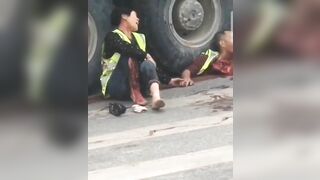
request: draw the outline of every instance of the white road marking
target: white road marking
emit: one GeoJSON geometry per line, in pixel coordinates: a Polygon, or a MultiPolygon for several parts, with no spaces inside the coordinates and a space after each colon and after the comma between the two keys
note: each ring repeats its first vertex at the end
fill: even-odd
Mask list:
{"type": "Polygon", "coordinates": [[[189,170],[203,167],[215,164],[231,162],[233,161],[233,146],[224,146],[217,148],[211,149],[174,156],[158,159],[148,161],[140,162],[134,164],[124,165],[116,167],[109,168],[101,170],[91,171],[88,174],[88,180],[110,180],[114,179],[129,180],[148,178],[189,170]]]}
{"type": "Polygon", "coordinates": [[[158,137],[180,133],[186,132],[218,126],[228,125],[233,123],[233,116],[232,112],[223,112],[213,116],[209,116],[182,121],[173,122],[145,127],[114,133],[88,138],[88,150],[92,150],[100,148],[132,142],[137,141],[145,140],[153,138],[158,137]]]}

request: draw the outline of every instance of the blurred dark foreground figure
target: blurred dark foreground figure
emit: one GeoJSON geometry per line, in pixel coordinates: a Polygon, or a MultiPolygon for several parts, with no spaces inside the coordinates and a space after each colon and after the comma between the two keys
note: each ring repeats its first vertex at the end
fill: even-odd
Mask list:
{"type": "Polygon", "coordinates": [[[0,159],[0,179],[9,179],[13,180],[58,179],[81,180],[87,175],[87,79],[87,1],[42,1],[18,0],[16,1],[2,1],[1,7],[0,38],[0,94],[1,98],[0,107],[0,125],[1,129],[0,142],[1,146],[0,159]]]}
{"type": "MultiPolygon", "coordinates": [[[[8,8],[8,15],[6,15],[6,23],[0,23],[0,68],[0,95],[1,99],[0,106],[0,112],[13,116],[19,115],[19,119],[25,121],[26,117],[31,116],[37,116],[41,113],[41,123],[50,129],[47,131],[54,135],[52,138],[64,144],[68,144],[75,141],[81,135],[86,134],[87,102],[87,85],[86,80],[87,64],[85,59],[87,55],[86,51],[87,47],[86,28],[87,11],[86,10],[87,2],[83,1],[41,1],[14,1],[15,3],[8,2],[4,8],[8,8]]],[[[1,120],[6,119],[3,115],[1,120]]]]}
{"type": "Polygon", "coordinates": [[[292,54],[298,55],[302,57],[313,58],[320,59],[320,0],[296,0],[289,9],[289,14],[285,17],[284,22],[280,27],[278,33],[276,33],[276,43],[282,48],[286,51],[288,51],[292,54]]]}
{"type": "MultiPolygon", "coordinates": [[[[239,25],[237,32],[238,55],[242,56],[267,57],[284,57],[285,59],[312,60],[319,61],[320,53],[320,0],[293,0],[286,1],[276,0],[274,1],[266,1],[256,2],[254,8],[242,10],[238,21],[235,22],[239,25]]],[[[246,57],[243,59],[252,59],[247,57],[246,57]]],[[[248,4],[252,2],[249,1],[248,4]]]]}

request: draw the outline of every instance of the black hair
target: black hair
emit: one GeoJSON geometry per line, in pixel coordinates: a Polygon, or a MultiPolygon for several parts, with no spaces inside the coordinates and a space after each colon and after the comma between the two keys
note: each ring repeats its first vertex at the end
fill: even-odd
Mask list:
{"type": "Polygon", "coordinates": [[[219,50],[220,48],[220,41],[225,34],[225,31],[220,31],[216,33],[213,39],[213,49],[215,50],[219,50]]]}
{"type": "Polygon", "coordinates": [[[126,15],[130,16],[131,12],[135,10],[123,7],[115,7],[112,12],[111,15],[111,24],[115,26],[118,26],[120,24],[121,20],[122,16],[121,18],[122,15],[126,15]]]}

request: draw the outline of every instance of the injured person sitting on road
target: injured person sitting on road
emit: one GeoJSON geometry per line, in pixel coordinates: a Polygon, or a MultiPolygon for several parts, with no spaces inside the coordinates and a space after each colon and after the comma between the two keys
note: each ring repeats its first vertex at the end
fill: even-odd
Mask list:
{"type": "Polygon", "coordinates": [[[193,61],[193,63],[186,68],[182,73],[183,80],[180,84],[180,86],[190,86],[194,84],[192,77],[204,74],[217,74],[229,76],[233,76],[233,32],[229,31],[223,31],[225,32],[220,32],[215,35],[214,42],[218,48],[220,52],[216,52],[209,49],[205,52],[201,53],[201,55],[193,61]]]}
{"type": "Polygon", "coordinates": [[[146,52],[146,40],[144,35],[140,33],[135,33],[138,29],[139,21],[136,11],[129,9],[116,7],[113,11],[111,17],[112,24],[119,27],[113,31],[108,33],[104,41],[103,56],[103,72],[100,78],[102,87],[102,92],[104,96],[113,98],[119,100],[127,100],[131,98],[134,103],[142,106],[147,105],[147,102],[143,96],[150,93],[152,97],[152,109],[158,110],[166,105],[160,97],[159,83],[161,82],[175,86],[184,80],[180,78],[171,78],[160,76],[159,78],[157,71],[155,62],[151,55],[146,52]]]}

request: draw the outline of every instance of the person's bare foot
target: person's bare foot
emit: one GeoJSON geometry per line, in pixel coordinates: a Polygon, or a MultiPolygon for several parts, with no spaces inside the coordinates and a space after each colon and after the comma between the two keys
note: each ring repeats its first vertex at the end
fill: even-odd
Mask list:
{"type": "Polygon", "coordinates": [[[165,102],[161,99],[159,99],[152,102],[152,109],[154,110],[158,110],[163,107],[165,106],[165,102]]]}

